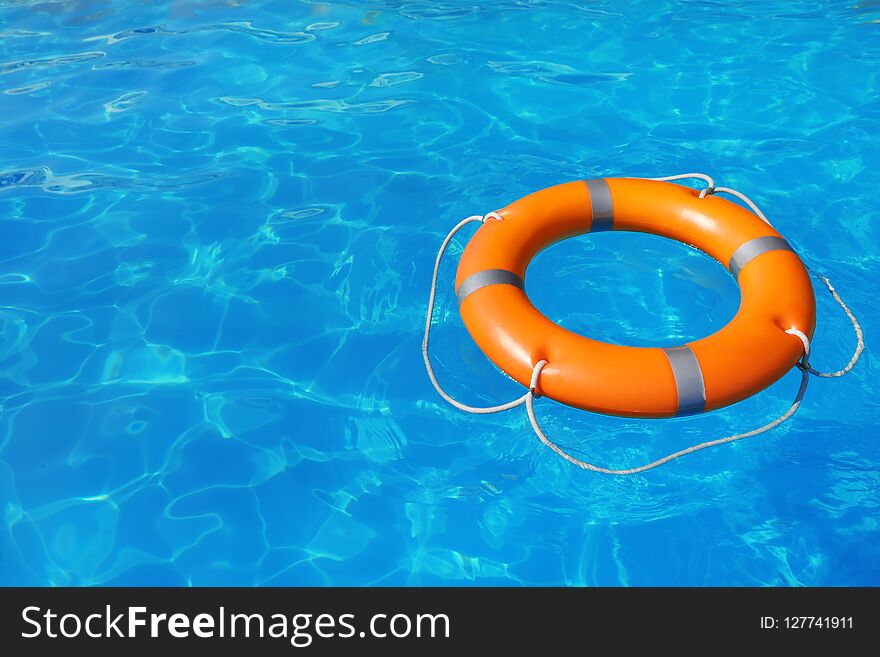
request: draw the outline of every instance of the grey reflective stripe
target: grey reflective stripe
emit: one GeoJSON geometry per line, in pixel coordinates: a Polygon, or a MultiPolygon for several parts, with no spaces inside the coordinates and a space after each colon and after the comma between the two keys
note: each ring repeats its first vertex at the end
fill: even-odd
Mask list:
{"type": "Polygon", "coordinates": [[[702,372],[698,360],[690,347],[684,346],[664,349],[674,375],[678,396],[677,416],[690,415],[703,412],[706,404],[705,389],[702,372]]]}
{"type": "Polygon", "coordinates": [[[589,192],[592,210],[592,225],[591,232],[611,230],[613,226],[613,204],[610,189],[605,179],[593,179],[585,181],[589,192]]]}
{"type": "Polygon", "coordinates": [[[729,265],[729,270],[736,279],[743,267],[756,257],[770,251],[781,250],[794,251],[788,243],[783,238],[775,236],[765,236],[752,239],[739,246],[731,257],[729,265]]]}
{"type": "Polygon", "coordinates": [[[524,289],[524,280],[510,271],[499,269],[490,269],[477,272],[468,277],[462,282],[457,291],[458,304],[461,304],[465,298],[477,290],[490,285],[505,284],[512,285],[522,290],[524,289]]]}

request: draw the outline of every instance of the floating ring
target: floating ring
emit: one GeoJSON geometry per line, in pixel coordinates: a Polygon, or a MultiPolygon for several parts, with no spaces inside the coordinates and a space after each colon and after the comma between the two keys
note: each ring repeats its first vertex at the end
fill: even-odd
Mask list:
{"type": "Polygon", "coordinates": [[[700,198],[700,191],[670,183],[642,179],[606,178],[566,183],[533,193],[496,212],[504,221],[486,221],[467,244],[457,269],[456,288],[461,316],[472,338],[493,363],[528,388],[535,363],[546,359],[538,387],[542,395],[571,406],[606,414],[634,417],[673,417],[717,409],[744,399],[768,387],[800,362],[803,346],[784,331],[795,328],[811,338],[815,327],[815,298],[807,270],[786,240],[768,224],[741,206],[712,194],[700,198]],[[696,247],[724,265],[738,282],[742,299],[736,316],[721,330],[700,340],[667,348],[631,347],[600,342],[568,331],[541,314],[531,303],[525,291],[525,271],[536,254],[559,240],[586,233],[611,230],[643,232],[666,237],[696,247]]]}

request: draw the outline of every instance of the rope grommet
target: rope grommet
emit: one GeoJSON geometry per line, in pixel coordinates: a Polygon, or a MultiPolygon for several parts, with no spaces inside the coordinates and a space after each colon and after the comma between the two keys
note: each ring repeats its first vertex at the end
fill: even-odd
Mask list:
{"type": "Polygon", "coordinates": [[[713,185],[709,185],[700,192],[699,197],[702,199],[709,195],[715,194],[716,189],[713,185]]]}
{"type": "Polygon", "coordinates": [[[534,398],[539,398],[542,396],[538,389],[538,380],[541,372],[548,363],[548,361],[542,359],[534,366],[529,386],[529,391],[534,398]]]}
{"type": "Polygon", "coordinates": [[[482,218],[483,223],[490,219],[499,221],[503,221],[503,217],[499,214],[495,211],[485,214],[482,218]]]}
{"type": "Polygon", "coordinates": [[[796,328],[789,328],[784,332],[798,338],[802,343],[804,351],[803,355],[799,361],[797,366],[804,371],[805,368],[809,369],[809,365],[808,361],[811,349],[811,342],[807,335],[802,331],[796,328]]]}
{"type": "MultiPolygon", "coordinates": [[[[476,414],[487,414],[505,411],[525,404],[531,393],[527,392],[517,399],[500,405],[489,407],[475,407],[464,404],[451,397],[442,387],[437,379],[430,361],[429,352],[429,341],[436,297],[438,273],[443,256],[455,235],[467,224],[473,222],[483,222],[486,216],[472,215],[459,222],[447,235],[441,245],[436,258],[432,277],[426,316],[425,330],[422,345],[422,354],[428,376],[432,384],[443,399],[453,406],[463,411],[476,414]]],[[[500,216],[495,213],[488,213],[491,215],[500,216]]]]}

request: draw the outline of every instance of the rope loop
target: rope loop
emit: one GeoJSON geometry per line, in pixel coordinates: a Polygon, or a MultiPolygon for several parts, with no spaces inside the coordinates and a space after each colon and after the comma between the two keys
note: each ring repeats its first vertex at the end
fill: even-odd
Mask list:
{"type": "Polygon", "coordinates": [[[665,182],[687,179],[696,179],[703,180],[707,185],[699,194],[699,198],[702,199],[708,195],[717,192],[713,178],[707,174],[699,173],[686,173],[663,177],[651,178],[647,178],[650,180],[665,182]]]}
{"type": "Polygon", "coordinates": [[[548,363],[546,360],[541,360],[534,366],[530,382],[529,389],[530,394],[535,398],[539,398],[542,396],[538,390],[538,380],[541,372],[548,363]]]}
{"type": "Polygon", "coordinates": [[[485,218],[483,215],[472,215],[459,222],[448,234],[441,245],[436,258],[433,272],[426,317],[425,330],[422,345],[422,355],[430,381],[442,398],[450,404],[460,410],[475,414],[487,414],[505,411],[523,404],[531,393],[527,392],[519,398],[504,404],[488,407],[475,407],[461,403],[448,394],[442,387],[437,379],[429,358],[429,344],[437,287],[438,274],[442,258],[453,238],[463,227],[472,222],[484,222],[485,218]]]}
{"type": "MultiPolygon", "coordinates": [[[[526,404],[528,418],[535,434],[542,443],[568,462],[582,469],[609,475],[622,476],[645,472],[692,453],[723,444],[734,442],[770,431],[792,417],[799,408],[807,388],[809,374],[803,370],[799,387],[793,402],[787,411],[772,421],[756,429],[718,439],[703,442],[696,444],[636,467],[623,469],[606,468],[573,456],[548,438],[538,422],[534,409],[533,396],[531,392],[527,393],[526,404]]],[[[546,361],[540,361],[533,370],[531,385],[535,386],[546,361]]],[[[805,343],[809,349],[809,339],[805,343]]]]}
{"type": "Polygon", "coordinates": [[[865,347],[863,331],[860,324],[855,316],[847,305],[843,300],[828,278],[810,269],[810,271],[820,279],[835,301],[841,308],[851,322],[856,339],[856,347],[852,356],[846,365],[840,370],[829,372],[819,371],[815,369],[807,362],[803,362],[803,369],[813,375],[822,378],[838,378],[843,376],[852,371],[862,354],[865,347]]]}
{"type": "Polygon", "coordinates": [[[806,334],[797,328],[792,328],[785,330],[785,333],[798,337],[803,344],[804,352],[802,356],[799,360],[796,366],[799,369],[803,372],[808,372],[810,368],[808,360],[810,354],[811,344],[810,340],[806,334]]]}

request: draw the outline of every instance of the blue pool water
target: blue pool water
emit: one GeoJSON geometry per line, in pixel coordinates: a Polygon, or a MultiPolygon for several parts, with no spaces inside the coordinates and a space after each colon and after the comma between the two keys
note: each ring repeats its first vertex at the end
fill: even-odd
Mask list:
{"type": "MultiPolygon", "coordinates": [[[[567,0],[296,2],[245,1],[3,0],[0,11],[0,584],[348,585],[833,585],[880,584],[880,385],[871,339],[880,332],[876,272],[880,259],[880,153],[877,149],[880,9],[876,2],[614,2],[567,0]],[[431,269],[440,239],[461,217],[493,210],[544,186],[586,177],[666,175],[701,170],[751,195],[808,261],[829,276],[863,322],[869,348],[854,372],[841,380],[813,380],[796,419],[772,433],[684,459],[642,476],[611,478],[574,469],[536,442],[522,409],[494,416],[467,416],[442,403],[425,376],[419,349],[431,269]]],[[[730,274],[708,257],[658,237],[605,233],[562,242],[539,256],[529,271],[528,292],[546,315],[597,339],[646,346],[673,346],[720,329],[734,314],[740,299],[730,274]]],[[[600,417],[541,400],[536,407],[547,431],[568,449],[605,465],[629,467],[689,444],[762,425],[786,409],[796,390],[798,375],[792,372],[767,391],[726,410],[695,418],[660,421],[600,417]]],[[[451,283],[460,240],[444,264],[433,348],[438,375],[453,394],[474,405],[506,402],[522,392],[484,360],[458,318],[451,283]]],[[[848,360],[855,342],[845,317],[819,287],[814,365],[834,370],[848,360]]]]}

